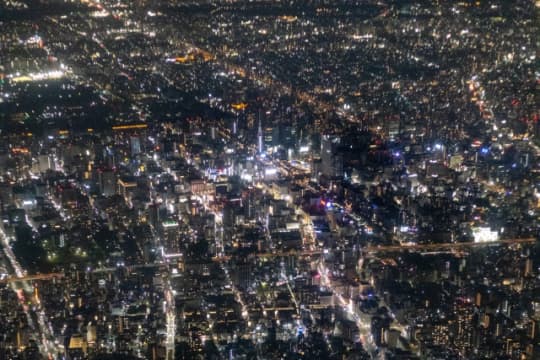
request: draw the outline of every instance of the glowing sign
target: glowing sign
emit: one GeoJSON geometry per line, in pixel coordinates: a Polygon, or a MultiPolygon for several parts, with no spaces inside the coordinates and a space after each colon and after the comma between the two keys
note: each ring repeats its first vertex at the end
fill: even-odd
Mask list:
{"type": "Polygon", "coordinates": [[[265,169],[265,175],[269,176],[276,175],[278,172],[277,168],[273,167],[270,167],[265,169]]]}
{"type": "Polygon", "coordinates": [[[231,105],[233,109],[238,110],[244,110],[246,109],[248,105],[245,103],[236,103],[231,105]]]}
{"type": "Polygon", "coordinates": [[[488,227],[478,227],[472,229],[475,244],[476,243],[490,242],[497,241],[499,237],[499,236],[497,231],[493,231],[488,227]]]}
{"type": "Polygon", "coordinates": [[[112,126],[112,130],[116,131],[123,130],[141,129],[145,129],[149,126],[146,124],[133,124],[129,125],[120,125],[112,126]]]}
{"type": "Polygon", "coordinates": [[[41,81],[44,80],[59,79],[63,77],[65,75],[63,71],[59,70],[54,70],[52,71],[36,73],[31,73],[27,75],[12,77],[11,81],[16,83],[19,82],[41,81]]]}
{"type": "Polygon", "coordinates": [[[165,228],[177,227],[179,225],[178,222],[169,220],[170,221],[165,221],[162,223],[162,227],[165,228]]]}

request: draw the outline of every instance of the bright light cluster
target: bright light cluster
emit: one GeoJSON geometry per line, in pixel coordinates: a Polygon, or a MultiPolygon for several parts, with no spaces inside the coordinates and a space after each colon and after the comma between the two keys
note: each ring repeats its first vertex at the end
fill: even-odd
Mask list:
{"type": "Polygon", "coordinates": [[[496,241],[499,239],[499,235],[497,231],[493,231],[488,227],[476,227],[478,228],[473,228],[473,233],[474,241],[475,243],[490,242],[496,241]]]}

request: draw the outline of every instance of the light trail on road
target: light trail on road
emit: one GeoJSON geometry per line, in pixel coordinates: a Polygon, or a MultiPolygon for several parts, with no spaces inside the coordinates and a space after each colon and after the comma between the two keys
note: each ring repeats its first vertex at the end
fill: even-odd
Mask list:
{"type": "MultiPolygon", "coordinates": [[[[57,345],[45,312],[41,305],[39,298],[33,295],[34,289],[28,280],[21,280],[17,281],[11,281],[11,288],[17,293],[22,290],[25,294],[33,294],[27,297],[31,305],[23,304],[23,309],[27,317],[30,326],[38,332],[40,349],[42,354],[54,359],[58,354],[62,354],[63,352],[59,345],[57,345]],[[37,325],[36,327],[33,319],[36,319],[37,325]]],[[[0,226],[0,243],[12,269],[14,270],[15,274],[18,278],[23,278],[27,272],[22,268],[13,252],[9,243],[9,239],[2,226],[0,226]]]]}

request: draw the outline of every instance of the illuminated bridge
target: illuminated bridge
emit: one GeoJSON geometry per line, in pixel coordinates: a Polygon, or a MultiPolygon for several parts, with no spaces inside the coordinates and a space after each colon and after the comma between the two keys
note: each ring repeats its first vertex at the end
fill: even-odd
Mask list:
{"type": "MultiPolygon", "coordinates": [[[[405,251],[422,252],[428,253],[436,251],[442,251],[461,250],[471,248],[476,248],[490,246],[508,245],[510,246],[517,245],[532,244],[536,242],[537,238],[518,238],[514,239],[505,239],[488,242],[445,243],[435,244],[394,245],[376,246],[369,246],[362,249],[363,254],[368,254],[399,252],[405,251]]],[[[306,257],[324,254],[324,250],[296,251],[287,251],[267,253],[259,253],[248,255],[251,257],[265,258],[295,256],[300,257],[306,257]]],[[[19,277],[13,276],[0,279],[0,283],[9,283],[19,281],[44,280],[50,280],[63,278],[66,274],[57,272],[58,273],[50,273],[30,275],[19,277]]],[[[167,265],[160,263],[151,263],[128,266],[124,267],[129,270],[152,267],[162,267],[167,265]]],[[[90,271],[94,273],[117,271],[118,267],[111,267],[107,268],[100,268],[90,271]]],[[[221,257],[213,257],[212,261],[219,262],[223,262],[231,260],[232,256],[223,256],[221,257]]]]}
{"type": "MultiPolygon", "coordinates": [[[[402,245],[369,246],[362,249],[362,253],[367,254],[371,254],[387,252],[400,252],[404,251],[423,252],[458,250],[472,248],[503,245],[509,245],[532,244],[538,240],[535,238],[519,238],[515,239],[506,239],[488,242],[475,242],[453,243],[441,243],[402,245]]],[[[323,250],[296,251],[292,250],[290,251],[280,251],[269,253],[262,253],[252,254],[248,256],[263,258],[295,256],[306,257],[324,254],[323,250]]],[[[226,261],[231,259],[230,255],[218,258],[213,258],[214,261],[226,261]]]]}

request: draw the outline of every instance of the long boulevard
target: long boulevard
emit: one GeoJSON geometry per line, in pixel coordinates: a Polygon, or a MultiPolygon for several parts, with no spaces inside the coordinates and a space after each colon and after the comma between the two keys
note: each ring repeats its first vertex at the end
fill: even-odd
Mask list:
{"type": "MultiPolygon", "coordinates": [[[[56,359],[56,357],[63,353],[63,349],[61,349],[52,332],[45,311],[41,305],[39,299],[35,293],[31,280],[26,279],[22,279],[17,281],[10,281],[10,285],[19,297],[23,309],[27,317],[30,327],[36,331],[36,336],[41,352],[50,359],[56,359]]],[[[9,263],[5,267],[13,272],[7,275],[12,275],[17,278],[24,278],[26,273],[19,263],[10,246],[9,239],[2,226],[0,226],[0,242],[4,253],[9,263]]]]}

